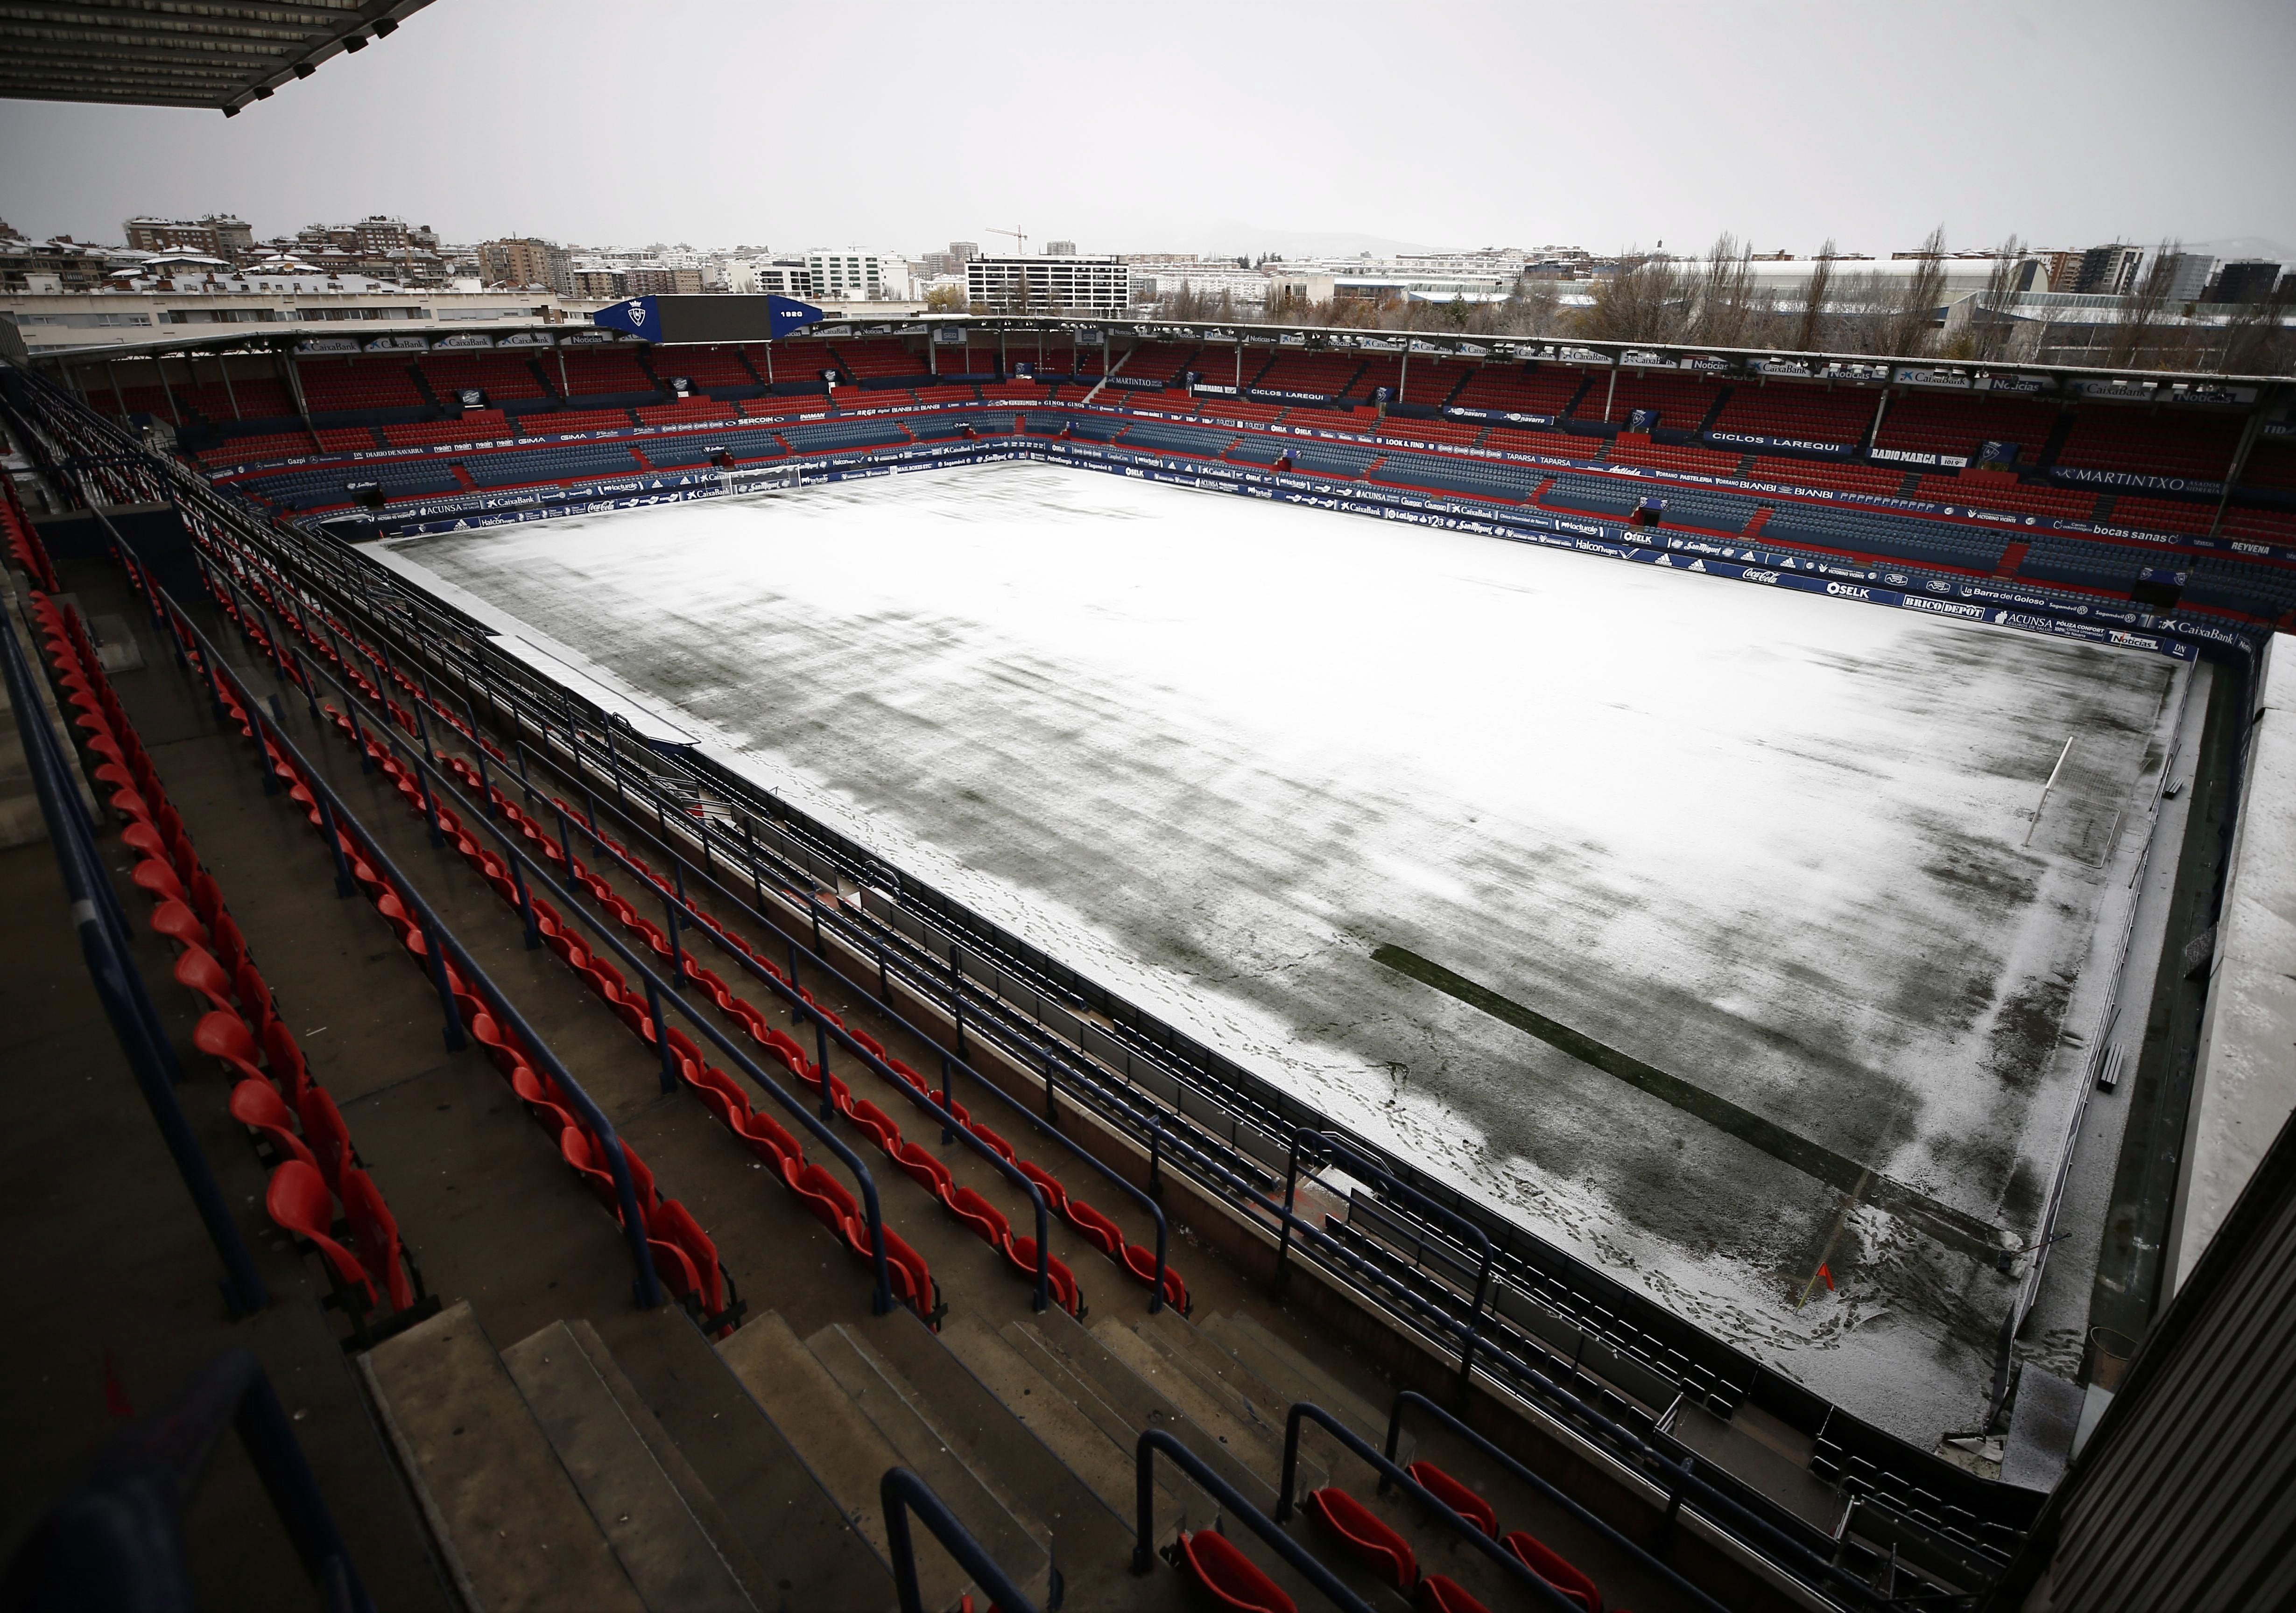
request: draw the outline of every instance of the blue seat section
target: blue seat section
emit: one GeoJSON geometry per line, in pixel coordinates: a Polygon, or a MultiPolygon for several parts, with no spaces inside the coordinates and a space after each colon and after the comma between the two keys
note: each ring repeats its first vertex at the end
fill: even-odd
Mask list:
{"type": "Polygon", "coordinates": [[[299,510],[327,507],[351,502],[356,498],[347,484],[367,482],[380,483],[387,499],[404,499],[452,494],[462,488],[444,463],[435,459],[410,462],[344,464],[292,471],[249,479],[241,485],[287,508],[299,510]]]}
{"type": "Polygon", "coordinates": [[[2280,567],[2206,554],[2188,562],[2193,577],[2183,596],[2196,603],[2218,605],[2275,618],[2296,607],[2296,572],[2280,567]]]}
{"type": "Polygon", "coordinates": [[[1076,439],[1104,443],[1112,441],[1123,428],[1122,421],[1102,416],[1080,414],[1072,417],[1070,434],[1076,439]]]}
{"type": "MultiPolygon", "coordinates": [[[[1554,484],[1539,497],[1542,505],[1621,520],[1628,518],[1638,505],[1644,491],[1611,479],[1563,476],[1556,477],[1554,484]]],[[[1652,495],[1669,498],[1670,510],[1672,488],[1650,488],[1652,495]]]]}
{"type": "Polygon", "coordinates": [[[1272,466],[1289,445],[1278,440],[1262,437],[1248,436],[1240,439],[1229,447],[1225,456],[1232,462],[1267,466],[1272,466]]]}
{"type": "Polygon", "coordinates": [[[1520,503],[1527,501],[1546,478],[1545,472],[1496,463],[1466,462],[1430,454],[1403,453],[1387,454],[1375,473],[1378,480],[1475,497],[1520,503]]]}
{"type": "Polygon", "coordinates": [[[2120,547],[2044,535],[2035,536],[2017,574],[2021,577],[2125,592],[2138,580],[2138,572],[2152,563],[2154,557],[2120,547]]]}
{"type": "Polygon", "coordinates": [[[1136,422],[1127,427],[1117,439],[1121,445],[1151,453],[1168,452],[1187,454],[1207,458],[1217,458],[1237,434],[1231,430],[1210,430],[1158,422],[1136,422]]]}
{"type": "Polygon", "coordinates": [[[1291,449],[1295,469],[1306,473],[1346,478],[1358,477],[1379,455],[1377,450],[1322,442],[1306,444],[1294,440],[1291,449]]]}
{"type": "Polygon", "coordinates": [[[661,469],[682,469],[709,463],[715,450],[725,449],[738,461],[767,459],[783,455],[788,451],[770,431],[752,430],[716,433],[693,433],[676,439],[658,439],[642,442],[638,446],[650,463],[661,469]]]}
{"type": "Polygon", "coordinates": [[[1022,415],[1022,430],[1029,434],[1056,438],[1070,427],[1072,418],[1069,413],[1046,411],[1029,411],[1022,415]]]}
{"type": "Polygon", "coordinates": [[[2000,561],[2005,539],[1992,530],[1879,512],[1839,510],[1819,505],[1778,507],[1754,540],[1790,542],[1881,555],[1912,561],[1990,572],[2000,561]]]}
{"type": "Polygon", "coordinates": [[[577,445],[562,447],[471,455],[463,461],[466,471],[480,487],[488,488],[549,481],[602,479],[637,474],[638,462],[624,448],[577,445]]]}
{"type": "Polygon", "coordinates": [[[826,452],[906,444],[911,440],[907,433],[898,426],[885,422],[871,421],[850,422],[828,422],[791,428],[782,433],[793,451],[800,454],[826,452]]]}

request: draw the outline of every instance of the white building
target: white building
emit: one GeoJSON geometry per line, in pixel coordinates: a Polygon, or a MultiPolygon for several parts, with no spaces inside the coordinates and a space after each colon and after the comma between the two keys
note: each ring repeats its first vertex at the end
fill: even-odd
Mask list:
{"type": "Polygon", "coordinates": [[[812,295],[824,300],[878,301],[906,296],[908,279],[906,262],[885,254],[850,249],[840,250],[812,250],[804,255],[803,264],[811,277],[812,295]],[[891,289],[897,282],[902,289],[898,291],[891,289]]]}
{"type": "Polygon", "coordinates": [[[1074,309],[1112,315],[1128,312],[1132,301],[1131,270],[1113,256],[1077,256],[1052,257],[990,256],[973,258],[965,265],[967,300],[970,304],[996,311],[1074,309]]]}
{"type": "Polygon", "coordinates": [[[1143,301],[1173,296],[1185,287],[1197,295],[1218,296],[1227,292],[1239,306],[1256,307],[1265,306],[1276,278],[1267,270],[1237,266],[1231,260],[1202,259],[1193,261],[1129,265],[1133,297],[1143,301]]]}

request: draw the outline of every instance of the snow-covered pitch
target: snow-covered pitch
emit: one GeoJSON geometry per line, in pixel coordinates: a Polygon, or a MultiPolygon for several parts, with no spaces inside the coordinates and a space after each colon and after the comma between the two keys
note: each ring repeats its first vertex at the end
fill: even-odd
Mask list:
{"type": "Polygon", "coordinates": [[[2186,670],[2165,659],[1558,552],[1030,463],[1010,463],[406,541],[391,558],[652,704],[753,776],[1095,978],[1863,1414],[1923,1443],[1975,1420],[2011,1288],[1988,1250],[2030,1239],[2060,1149],[2111,945],[2105,919],[2186,670]],[[2038,821],[2033,810],[2069,737],[2071,749],[2038,821]]]}

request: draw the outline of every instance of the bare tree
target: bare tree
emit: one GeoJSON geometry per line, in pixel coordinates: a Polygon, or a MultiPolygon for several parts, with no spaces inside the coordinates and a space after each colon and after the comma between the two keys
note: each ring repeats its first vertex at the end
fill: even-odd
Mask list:
{"type": "Polygon", "coordinates": [[[2180,344],[2161,340],[2169,334],[2169,295],[2180,242],[2165,240],[2159,244],[2136,289],[2123,300],[2119,318],[2107,329],[2103,363],[2112,367],[2134,367],[2143,363],[2148,349],[2152,352],[2153,367],[2161,367],[2169,356],[2161,349],[2180,344]]]}
{"type": "Polygon", "coordinates": [[[1964,356],[1980,360],[1997,359],[2005,354],[2015,329],[2007,311],[2018,292],[2017,278],[2025,250],[2022,242],[2013,232],[1997,248],[1988,273],[1987,286],[1976,300],[1963,347],[1964,356]]]}
{"type": "Polygon", "coordinates": [[[1698,340],[1723,348],[1745,346],[1765,332],[1769,309],[1767,302],[1758,301],[1754,290],[1751,244],[1741,246],[1733,233],[1726,231],[1718,237],[1708,252],[1696,290],[1694,308],[1688,332],[1698,340]]]}
{"type": "Polygon", "coordinates": [[[1915,269],[1898,290],[1884,322],[1881,351],[1891,355],[1917,356],[1928,351],[1944,282],[1944,232],[1941,225],[1931,231],[1919,250],[1915,269]]]}
{"type": "Polygon", "coordinates": [[[1633,248],[1623,254],[1618,274],[1599,283],[1585,321],[1587,335],[1611,340],[1673,341],[1681,335],[1689,300],[1689,288],[1671,259],[1659,255],[1642,255],[1633,248]]]}
{"type": "Polygon", "coordinates": [[[1806,286],[1793,327],[1791,345],[1793,350],[1809,352],[1823,350],[1828,333],[1829,301],[1833,291],[1833,261],[1838,250],[1835,240],[1830,236],[1824,242],[1806,286]]]}

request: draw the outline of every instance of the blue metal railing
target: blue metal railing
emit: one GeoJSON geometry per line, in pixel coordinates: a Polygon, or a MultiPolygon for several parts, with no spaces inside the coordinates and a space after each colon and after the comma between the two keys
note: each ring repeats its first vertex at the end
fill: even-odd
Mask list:
{"type": "Polygon", "coordinates": [[[631,1175],[619,1135],[603,1110],[382,849],[380,843],[263,707],[260,699],[226,663],[207,635],[194,626],[115,532],[122,557],[135,566],[144,586],[179,646],[194,646],[212,691],[219,695],[226,680],[234,689],[258,739],[256,762],[270,788],[276,787],[260,741],[268,738],[308,781],[322,815],[321,828],[335,857],[338,897],[350,895],[353,886],[337,832],[358,842],[362,858],[386,878],[406,902],[425,940],[435,987],[440,994],[447,1044],[451,1052],[463,1044],[463,1019],[447,982],[443,965],[450,958],[500,1025],[521,1039],[592,1130],[613,1180],[624,1232],[635,1264],[634,1297],[641,1309],[657,1306],[662,1298],[631,1175]]]}
{"type": "Polygon", "coordinates": [[[1343,1613],[1372,1613],[1371,1607],[1331,1572],[1322,1562],[1250,1502],[1168,1430],[1153,1428],[1142,1431],[1136,1446],[1136,1521],[1132,1571],[1136,1576],[1150,1574],[1155,1562],[1154,1460],[1159,1452],[1221,1505],[1225,1512],[1240,1519],[1343,1613]]]}
{"type": "Polygon", "coordinates": [[[252,1352],[234,1348],[214,1359],[172,1409],[122,1431],[107,1445],[87,1482],[51,1506],[34,1524],[0,1578],[0,1601],[29,1613],[77,1613],[87,1608],[172,1609],[194,1606],[181,1520],[227,1424],[234,1427],[305,1568],[332,1613],[374,1613],[373,1606],[268,1377],[252,1352]]]}
{"type": "MultiPolygon", "coordinates": [[[[944,1063],[942,1089],[938,1102],[894,1074],[883,1061],[800,996],[794,974],[787,983],[777,978],[741,950],[720,946],[735,964],[779,996],[792,1011],[806,1018],[817,1030],[891,1082],[903,1096],[940,1125],[945,1140],[962,1140],[1030,1198],[1037,1224],[1038,1265],[1038,1310],[1046,1308],[1048,1257],[1046,1208],[1037,1190],[1006,1160],[974,1138],[947,1112],[954,1072],[962,1072],[1000,1103],[1029,1122],[1034,1134],[1049,1139],[1136,1203],[1151,1218],[1154,1230],[1154,1263],[1148,1308],[1152,1314],[1161,1309],[1168,1260],[1168,1224],[1161,1208],[1153,1198],[1001,1086],[981,1076],[960,1055],[893,1007],[890,971],[881,947],[879,988],[874,992],[832,964],[820,938],[825,913],[816,892],[791,887],[783,892],[786,900],[809,913],[816,936],[812,951],[820,971],[857,995],[874,997],[890,1021],[936,1051],[944,1063]]],[[[592,843],[646,886],[654,881],[622,851],[602,839],[594,826],[596,798],[589,794],[586,781],[577,780],[550,754],[551,723],[523,711],[512,701],[509,709],[515,731],[530,725],[542,733],[545,744],[529,748],[522,736],[514,740],[521,786],[530,804],[538,793],[527,775],[526,762],[529,754],[561,777],[585,790],[590,822],[562,815],[562,824],[578,826],[592,843]]],[[[674,946],[684,922],[679,912],[698,915],[699,910],[685,892],[686,861],[668,839],[666,816],[654,829],[629,813],[623,782],[624,767],[613,751],[611,726],[608,730],[609,772],[616,789],[610,806],[632,831],[644,837],[670,861],[676,883],[675,892],[660,892],[674,946]]],[[[694,825],[710,865],[693,870],[710,890],[767,931],[779,933],[775,921],[716,877],[713,862],[718,853],[709,838],[709,826],[705,819],[694,825]]],[[[250,597],[209,557],[205,557],[242,602],[242,609],[254,608],[275,620],[278,611],[250,597]]],[[[567,747],[578,766],[584,757],[578,729],[569,721],[562,725],[567,747]]],[[[321,667],[317,673],[341,692],[347,701],[360,701],[364,697],[321,667]]],[[[300,594],[302,586],[266,562],[263,568],[277,585],[300,594]]],[[[475,724],[476,697],[466,678],[463,697],[475,724]]],[[[484,692],[490,713],[497,709],[496,692],[489,686],[484,692]]],[[[365,651],[388,677],[391,669],[371,651],[365,651]]],[[[399,745],[397,731],[387,723],[375,725],[399,745]]],[[[447,660],[425,643],[423,647],[445,669],[447,660]]],[[[348,654],[361,648],[345,641],[338,652],[348,654]]],[[[955,1021],[962,1032],[963,1003],[958,1001],[955,1021]]],[[[716,937],[698,918],[693,926],[716,937]]],[[[460,794],[460,786],[449,778],[446,786],[460,794]]],[[[291,680],[299,675],[286,669],[283,658],[280,667],[291,680]]],[[[283,638],[274,635],[275,656],[283,638]]],[[[312,670],[298,652],[297,665],[312,670]]],[[[243,565],[247,557],[242,553],[233,558],[243,565]]],[[[486,763],[482,753],[478,763],[483,774],[486,763]]],[[[658,798],[654,803],[659,816],[663,810],[658,798]]],[[[417,708],[418,724],[425,721],[417,708]]]]}
{"type": "Polygon", "coordinates": [[[1382,1494],[1391,1486],[1400,1486],[1449,1530],[1464,1538],[1526,1590],[1535,1602],[1562,1613],[1585,1613],[1579,1602],[1560,1592],[1496,1541],[1440,1499],[1329,1412],[1309,1402],[1294,1403],[1287,1416],[1281,1479],[1275,1520],[1280,1524],[1289,1521],[1293,1509],[1300,1435],[1304,1421],[1313,1421],[1378,1472],[1382,1494]]]}
{"type": "MultiPolygon", "coordinates": [[[[908,1518],[913,1511],[980,1590],[992,1599],[995,1613],[1038,1613],[1035,1601],[1020,1590],[924,1479],[904,1466],[889,1469],[880,1482],[880,1500],[900,1613],[927,1613],[922,1604],[908,1518]]],[[[1047,1597],[1047,1612],[1060,1609],[1063,1594],[1056,1568],[1052,1573],[1047,1597]]]]}
{"type": "Polygon", "coordinates": [[[228,1311],[234,1316],[250,1314],[269,1304],[267,1290],[176,1094],[183,1070],[133,958],[130,931],[71,781],[71,773],[15,632],[8,623],[0,623],[0,659],[27,761],[62,873],[86,968],[111,1029],[225,1270],[222,1283],[228,1311]]]}
{"type": "MultiPolygon", "coordinates": [[[[602,921],[591,913],[489,817],[481,824],[500,846],[506,860],[516,868],[526,888],[554,896],[646,984],[657,1024],[666,1024],[660,1012],[664,1003],[675,1003],[680,1012],[735,1062],[752,1081],[774,1097],[840,1159],[860,1185],[871,1235],[876,1281],[875,1308],[880,1314],[893,1308],[883,1239],[882,1218],[873,1179],[860,1158],[826,1129],[801,1102],[774,1081],[737,1046],[684,1002],[681,996],[602,921]]],[[[403,751],[409,764],[421,770],[426,783],[426,804],[432,811],[432,832],[437,833],[435,809],[441,775],[418,753],[406,744],[395,726],[376,725],[373,731],[403,751]]],[[[254,696],[241,684],[250,713],[266,731],[276,734],[282,747],[301,760],[300,753],[259,711],[254,696]]],[[[203,647],[209,665],[221,664],[206,636],[190,625],[178,605],[168,600],[169,610],[203,647]]],[[[314,674],[310,663],[297,657],[298,673],[287,673],[283,659],[280,663],[281,674],[304,687],[314,674]]],[[[419,912],[428,915],[430,908],[404,880],[399,880],[419,912]]],[[[140,572],[157,598],[167,599],[146,568],[140,572]]],[[[586,1120],[595,1112],[602,1126],[603,1115],[584,1093],[586,1120]]],[[[456,944],[456,963],[469,970],[468,954],[456,944]]],[[[627,1172],[625,1165],[616,1175],[619,1193],[627,1172]]],[[[276,630],[272,635],[275,652],[284,656],[276,630]]],[[[372,847],[373,839],[362,830],[362,839],[372,847]]],[[[600,1133],[602,1139],[612,1135],[610,1126],[600,1133]]],[[[316,794],[322,783],[313,774],[316,794]]],[[[621,1158],[618,1143],[613,1151],[616,1161],[621,1158]]],[[[649,1254],[644,1272],[652,1272],[649,1254]]],[[[346,689],[343,696],[348,701],[353,698],[346,689]]],[[[330,789],[325,794],[332,800],[336,798],[330,789]]],[[[123,543],[123,553],[133,553],[123,543]]],[[[570,1095],[580,1089],[569,1086],[570,1095]]]]}
{"type": "MultiPolygon", "coordinates": [[[[1642,1545],[1438,1404],[1414,1390],[1399,1391],[1392,1405],[1382,1452],[1378,1458],[1383,1492],[1391,1479],[1406,1408],[1417,1408],[1567,1513],[1579,1524],[1631,1558],[1644,1570],[1665,1580],[1685,1602],[1722,1613],[1721,1605],[1642,1545]]],[[[1351,1437],[1350,1448],[1365,1453],[1351,1437]]]]}

